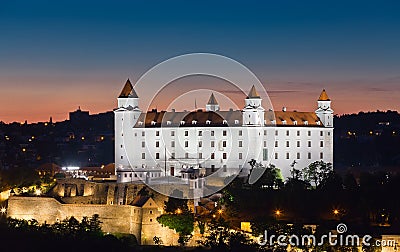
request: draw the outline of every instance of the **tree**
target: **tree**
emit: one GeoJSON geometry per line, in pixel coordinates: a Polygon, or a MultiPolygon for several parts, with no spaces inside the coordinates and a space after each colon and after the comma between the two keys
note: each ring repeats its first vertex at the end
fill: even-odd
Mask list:
{"type": "Polygon", "coordinates": [[[256,165],[254,169],[265,169],[265,170],[261,177],[254,184],[257,188],[261,188],[274,189],[274,188],[278,189],[282,187],[283,183],[282,175],[281,174],[280,169],[275,167],[275,165],[271,164],[267,167],[263,167],[261,163],[260,163],[256,165]]]}
{"type": "Polygon", "coordinates": [[[174,213],[178,211],[179,211],[182,213],[190,212],[187,204],[189,200],[185,199],[181,199],[172,197],[169,197],[167,201],[164,202],[164,210],[168,213],[174,213]]]}
{"type": "Polygon", "coordinates": [[[194,216],[192,213],[188,212],[184,212],[179,214],[171,213],[164,214],[158,217],[157,216],[157,221],[163,226],[169,227],[171,229],[175,230],[179,235],[179,237],[178,242],[182,245],[184,245],[190,239],[192,235],[190,234],[193,232],[194,228],[194,216]]]}
{"type": "Polygon", "coordinates": [[[315,161],[308,166],[303,169],[303,174],[305,181],[307,181],[311,183],[316,187],[317,187],[333,175],[333,168],[331,163],[326,163],[323,161],[315,161]]]}

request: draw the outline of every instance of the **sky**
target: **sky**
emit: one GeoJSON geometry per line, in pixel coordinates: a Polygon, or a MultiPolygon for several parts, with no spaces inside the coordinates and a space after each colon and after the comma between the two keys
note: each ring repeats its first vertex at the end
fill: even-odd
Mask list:
{"type": "MultiPolygon", "coordinates": [[[[400,1],[394,1],[187,1],[86,1],[2,0],[0,6],[0,121],[8,122],[29,120],[27,122],[47,121],[51,115],[55,121],[67,120],[69,111],[77,110],[78,106],[93,113],[109,111],[116,107],[116,98],[128,77],[134,83],[148,70],[164,60],[187,53],[206,52],[218,54],[234,59],[247,67],[262,81],[275,109],[286,106],[289,110],[314,111],[319,94],[324,87],[330,96],[335,114],[354,113],[361,111],[389,110],[400,110],[400,1]]],[[[223,86],[222,81],[208,78],[191,78],[177,80],[176,89],[182,87],[199,88],[203,85],[223,86]]],[[[200,108],[208,99],[207,95],[197,97],[196,102],[200,108]]],[[[156,107],[162,109],[169,106],[160,98],[156,107]]],[[[187,99],[190,104],[179,104],[191,108],[193,98],[187,99]]],[[[165,97],[175,94],[173,87],[165,97]]]]}

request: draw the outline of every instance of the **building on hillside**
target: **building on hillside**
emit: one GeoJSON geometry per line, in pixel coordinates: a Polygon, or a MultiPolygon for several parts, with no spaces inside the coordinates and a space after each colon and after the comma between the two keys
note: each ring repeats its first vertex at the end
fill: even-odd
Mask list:
{"type": "Polygon", "coordinates": [[[242,110],[221,110],[215,96],[211,93],[205,110],[187,111],[160,111],[154,110],[143,112],[139,106],[139,97],[128,79],[118,99],[118,107],[115,111],[115,165],[118,182],[130,182],[136,180],[151,180],[155,178],[167,176],[182,177],[181,171],[187,171],[187,168],[194,168],[202,176],[218,171],[219,176],[228,176],[240,169],[242,174],[247,175],[251,168],[248,162],[253,159],[266,166],[273,164],[280,169],[284,178],[290,177],[290,166],[295,160],[297,169],[303,168],[315,161],[333,162],[333,111],[331,107],[331,101],[324,89],[317,102],[318,107],[315,112],[278,111],[266,110],[262,107],[262,99],[253,85],[244,101],[245,105],[242,110]]]}

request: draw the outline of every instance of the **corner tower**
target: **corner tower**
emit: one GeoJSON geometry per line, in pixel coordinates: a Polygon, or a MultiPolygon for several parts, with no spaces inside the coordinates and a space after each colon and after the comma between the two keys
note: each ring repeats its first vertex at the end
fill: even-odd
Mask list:
{"type": "Polygon", "coordinates": [[[333,112],[334,112],[331,108],[331,101],[328,96],[325,90],[326,89],[323,89],[318,100],[318,108],[315,112],[325,127],[333,127],[333,112]]]}
{"type": "MultiPolygon", "coordinates": [[[[134,126],[138,120],[141,114],[141,110],[139,108],[139,98],[132,85],[128,78],[118,98],[118,108],[114,110],[115,146],[115,169],[118,176],[119,172],[127,169],[131,169],[130,166],[125,144],[124,138],[124,134],[129,135],[130,131],[134,126]]],[[[120,183],[119,175],[117,178],[120,183]]]]}

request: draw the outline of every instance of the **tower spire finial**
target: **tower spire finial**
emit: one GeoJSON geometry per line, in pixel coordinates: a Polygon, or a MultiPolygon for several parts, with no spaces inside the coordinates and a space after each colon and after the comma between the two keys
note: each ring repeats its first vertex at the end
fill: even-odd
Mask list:
{"type": "Polygon", "coordinates": [[[255,86],[253,85],[247,97],[247,99],[256,98],[260,98],[260,97],[256,89],[255,90],[255,86]]]}

